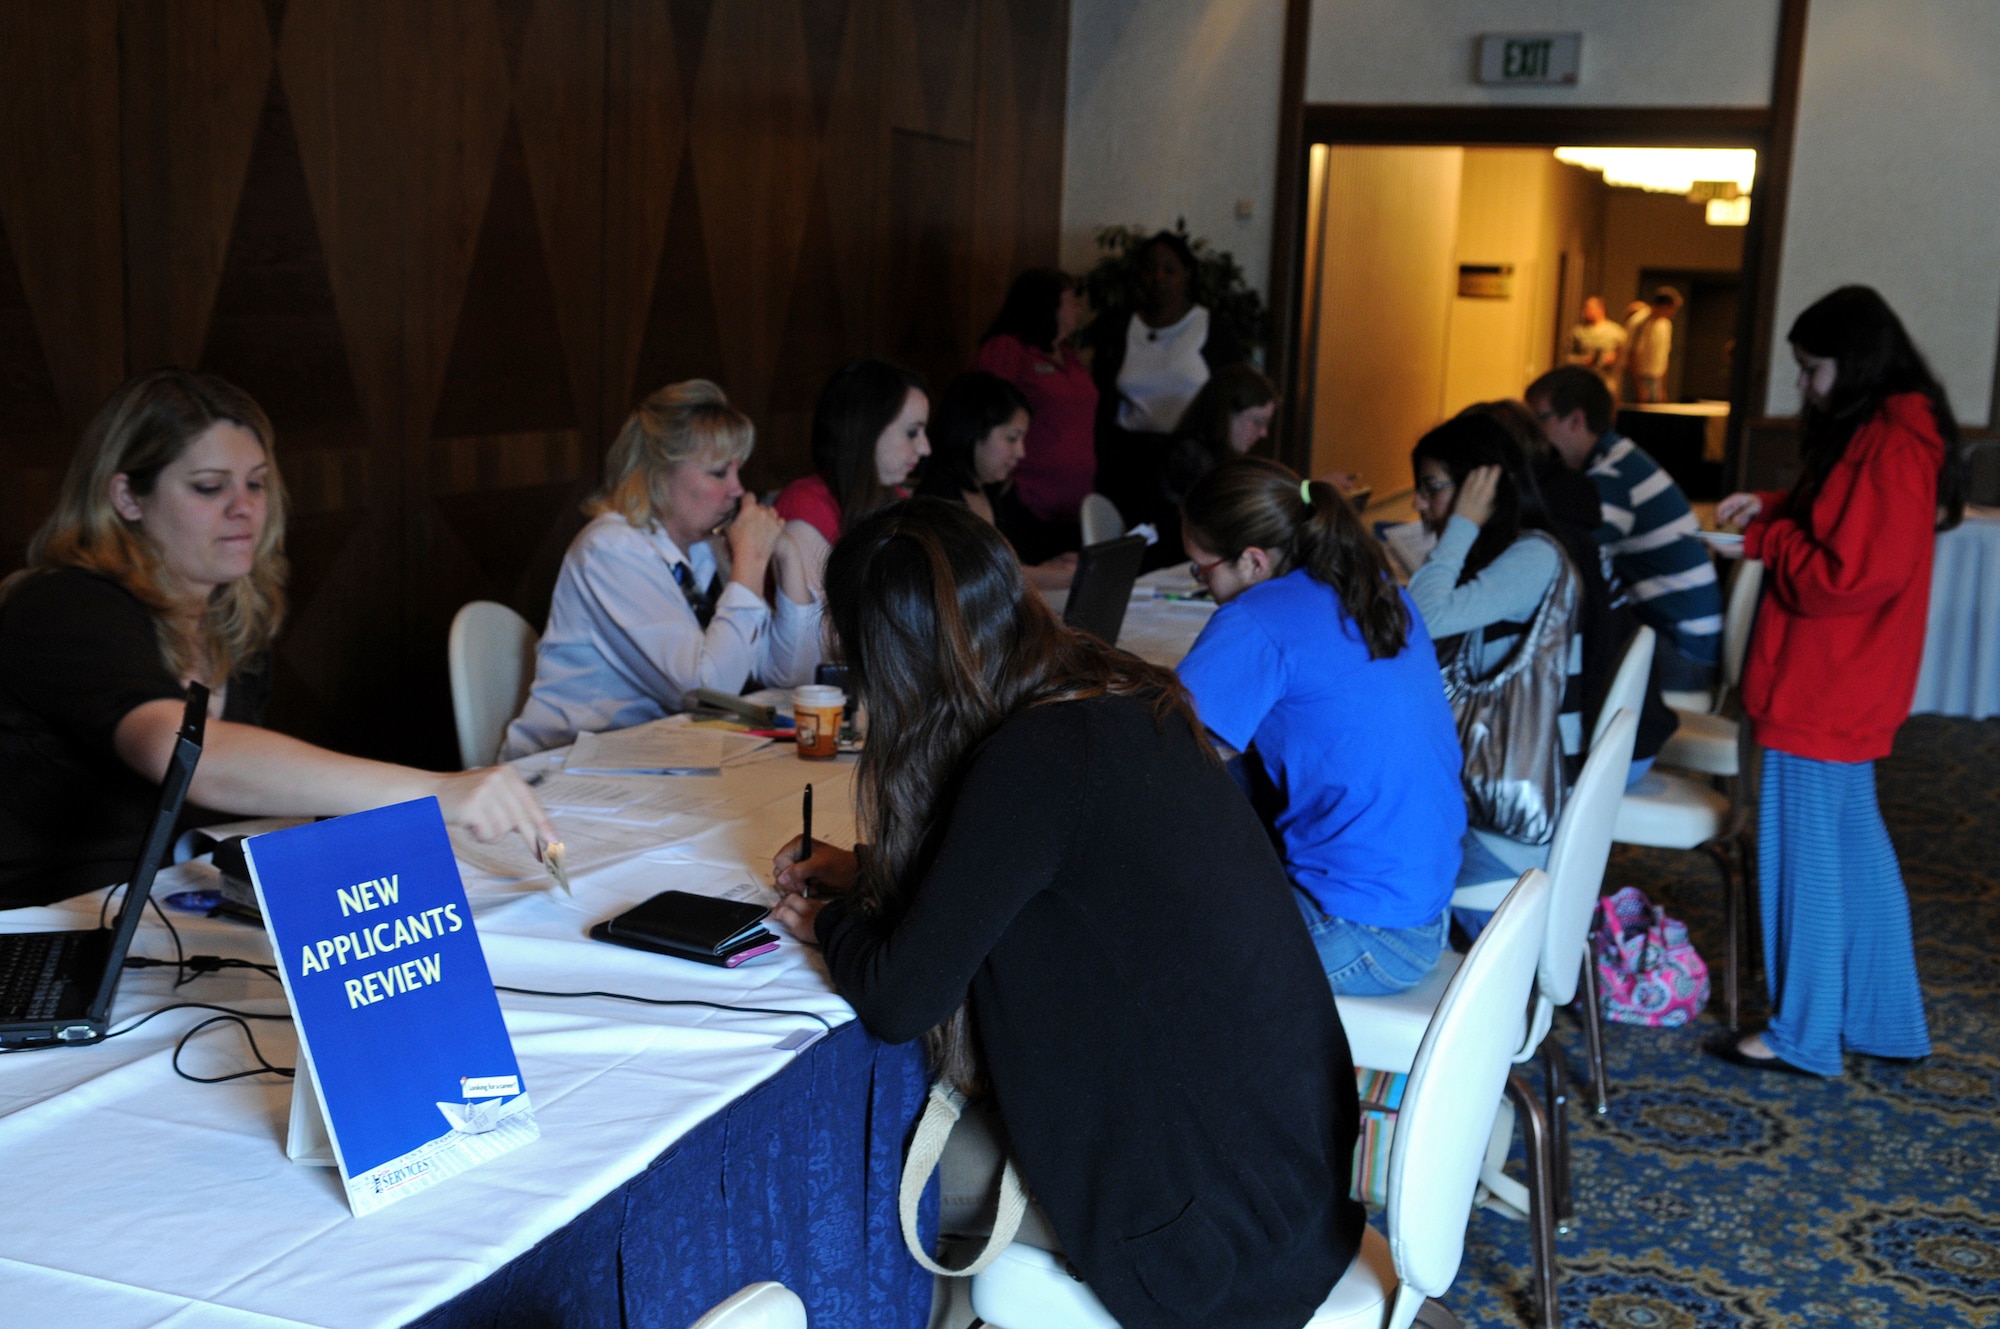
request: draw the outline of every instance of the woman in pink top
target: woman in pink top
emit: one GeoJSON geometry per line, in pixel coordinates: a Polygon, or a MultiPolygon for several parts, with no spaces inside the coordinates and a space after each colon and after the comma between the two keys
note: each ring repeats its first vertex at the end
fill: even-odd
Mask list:
{"type": "Polygon", "coordinates": [[[847,526],[890,501],[909,495],[905,484],[921,459],[930,454],[927,432],[929,401],[923,380],[910,371],[879,359],[863,358],[841,367],[828,381],[815,404],[810,449],[815,472],[791,482],[780,493],[774,508],[787,522],[804,522],[833,544],[847,526]]]}
{"type": "Polygon", "coordinates": [[[1014,475],[1015,489],[1023,506],[1040,521],[1064,525],[1074,529],[1081,501],[1094,487],[1096,463],[1093,429],[1099,394],[1088,370],[1067,343],[1081,321],[1083,305],[1074,278],[1056,269],[1026,270],[1013,281],[1002,309],[986,333],[973,366],[1013,383],[1028,400],[1032,418],[1025,441],[1026,453],[1014,475]]]}

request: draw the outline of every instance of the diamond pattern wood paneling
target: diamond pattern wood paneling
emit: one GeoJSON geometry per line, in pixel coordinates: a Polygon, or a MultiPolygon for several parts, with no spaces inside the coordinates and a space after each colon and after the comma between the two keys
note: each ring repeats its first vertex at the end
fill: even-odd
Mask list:
{"type": "Polygon", "coordinates": [[[271,411],[294,504],[292,610],[279,649],[273,723],[321,742],[442,764],[451,758],[442,651],[448,617],[466,598],[499,597],[538,621],[607,441],[635,400],[665,382],[698,374],[717,379],[761,426],[750,479],[769,487],[805,470],[810,406],[831,368],[866,351],[897,355],[936,379],[962,368],[1013,271],[1056,256],[1067,10],[1061,0],[426,0],[15,0],[0,9],[0,44],[13,58],[0,92],[0,554],[10,567],[47,508],[76,434],[119,377],[162,362],[195,363],[240,381],[271,411]]]}

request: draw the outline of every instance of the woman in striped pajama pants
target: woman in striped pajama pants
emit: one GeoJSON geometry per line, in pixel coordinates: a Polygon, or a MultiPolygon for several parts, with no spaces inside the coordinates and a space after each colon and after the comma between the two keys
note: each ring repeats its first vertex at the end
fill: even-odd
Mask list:
{"type": "Polygon", "coordinates": [[[1720,521],[1745,527],[1744,556],[1764,562],[1766,586],[1743,679],[1743,707],[1762,754],[1759,859],[1766,970],[1774,1016],[1763,1032],[1710,1045],[1717,1055],[1738,1065],[1826,1076],[1841,1074],[1843,1051],[1892,1058],[1925,1057],[1930,1047],[1913,947],[1908,896],[1877,803],[1873,762],[1888,755],[1914,693],[1925,635],[1935,530],[1956,524],[1964,508],[1964,483],[1956,427],[1947,399],[1898,319],[1874,290],[1856,286],[1835,291],[1801,313],[1789,335],[1800,369],[1802,475],[1789,493],[1734,494],[1717,506],[1720,521]]]}

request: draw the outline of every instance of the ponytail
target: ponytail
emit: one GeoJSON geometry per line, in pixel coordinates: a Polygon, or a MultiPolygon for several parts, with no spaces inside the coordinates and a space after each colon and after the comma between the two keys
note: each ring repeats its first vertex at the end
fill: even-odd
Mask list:
{"type": "Polygon", "coordinates": [[[1286,467],[1260,458],[1243,458],[1219,465],[1197,484],[1183,505],[1183,527],[1212,553],[1233,559],[1249,547],[1264,548],[1280,557],[1283,571],[1301,569],[1336,591],[1346,617],[1354,622],[1372,659],[1394,658],[1406,647],[1410,632],[1410,616],[1379,543],[1372,538],[1345,499],[1333,487],[1318,481],[1302,481],[1286,467]]]}

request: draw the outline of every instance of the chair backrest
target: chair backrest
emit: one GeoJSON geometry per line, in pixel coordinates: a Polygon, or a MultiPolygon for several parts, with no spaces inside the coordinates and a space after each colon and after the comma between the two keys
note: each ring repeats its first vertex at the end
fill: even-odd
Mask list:
{"type": "Polygon", "coordinates": [[[1494,1119],[1524,1027],[1528,999],[1545,936],[1551,890],[1548,874],[1533,868],[1524,873],[1482,932],[1447,986],[1415,1055],[1397,1120],[1387,1179],[1387,1231],[1396,1270],[1405,1288],[1420,1299],[1445,1293],[1461,1263],[1465,1232],[1494,1119]]]}
{"type": "Polygon", "coordinates": [[[762,1282],[744,1288],[703,1315],[689,1329],[807,1329],[808,1322],[804,1305],[800,1298],[780,1283],[762,1282]]]}
{"type": "Polygon", "coordinates": [[[1593,750],[1619,709],[1629,709],[1636,718],[1642,713],[1657,639],[1653,628],[1641,625],[1629,640],[1601,704],[1590,745],[1593,750]]]}
{"type": "Polygon", "coordinates": [[[1725,609],[1721,650],[1721,689],[1718,693],[1718,705],[1727,691],[1738,686],[1758,603],[1764,568],[1758,560],[1742,560],[1735,572],[1725,609]]]}
{"type": "Polygon", "coordinates": [[[1637,728],[1636,712],[1621,707],[1596,741],[1559,818],[1547,865],[1552,894],[1546,939],[1538,965],[1536,1010],[1523,1053],[1533,1055],[1554,1009],[1573,1000],[1580,976],[1580,965],[1613,840],[1614,827],[1627,780],[1637,728]]]}
{"type": "Polygon", "coordinates": [[[1126,529],[1123,517],[1113,503],[1101,494],[1092,493],[1085,496],[1080,506],[1081,544],[1087,546],[1108,542],[1124,535],[1126,529]]]}
{"type": "Polygon", "coordinates": [[[538,635],[526,620],[508,606],[488,601],[474,601],[463,606],[453,618],[448,640],[448,668],[457,738],[463,768],[472,769],[494,763],[507,725],[518,715],[533,683],[538,635]]]}
{"type": "Polygon", "coordinates": [[[1990,440],[1980,440],[1966,445],[1965,450],[1969,475],[1967,498],[1969,502],[1988,506],[2000,504],[2000,444],[1990,440]]]}

